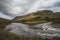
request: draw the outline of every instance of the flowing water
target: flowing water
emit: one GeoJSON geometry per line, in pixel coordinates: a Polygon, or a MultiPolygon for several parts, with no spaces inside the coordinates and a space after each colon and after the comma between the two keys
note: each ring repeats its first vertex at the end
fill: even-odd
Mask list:
{"type": "Polygon", "coordinates": [[[27,25],[19,23],[13,23],[7,26],[6,26],[5,30],[10,30],[8,31],[12,32],[16,34],[29,36],[42,36],[40,35],[44,36],[45,35],[50,36],[54,36],[59,35],[60,37],[60,28],[52,28],[52,26],[50,24],[53,22],[47,22],[49,23],[45,23],[32,26],[32,27],[36,27],[41,29],[32,29],[28,26],[30,25],[27,25]],[[42,27],[43,30],[41,30],[42,27]]]}

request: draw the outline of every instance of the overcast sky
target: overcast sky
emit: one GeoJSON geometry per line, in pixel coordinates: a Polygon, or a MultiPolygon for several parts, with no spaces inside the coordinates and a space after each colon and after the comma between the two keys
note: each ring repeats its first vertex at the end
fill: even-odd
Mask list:
{"type": "Polygon", "coordinates": [[[60,11],[60,0],[0,0],[0,17],[4,18],[11,19],[17,16],[20,16],[25,15],[29,13],[34,12],[40,10],[46,10],[44,9],[55,11],[60,11]]]}

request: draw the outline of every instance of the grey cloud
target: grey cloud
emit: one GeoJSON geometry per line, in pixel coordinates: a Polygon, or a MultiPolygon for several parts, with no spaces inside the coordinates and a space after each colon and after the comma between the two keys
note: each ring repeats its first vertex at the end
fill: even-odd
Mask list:
{"type": "Polygon", "coordinates": [[[50,6],[50,5],[46,5],[44,0],[21,0],[21,3],[20,0],[0,0],[0,10],[4,15],[7,15],[12,17],[15,17],[15,16],[21,16],[21,15],[25,15],[28,14],[29,11],[30,10],[30,12],[33,12],[33,9],[34,11],[36,10],[37,11],[42,9],[49,9],[54,11],[58,11],[58,8],[60,10],[60,1],[59,0],[56,0],[56,1],[55,0],[51,0],[51,2],[48,0],[48,3],[46,2],[47,4],[53,4],[50,6]],[[38,1],[40,1],[41,2],[41,1],[44,1],[44,2],[42,2],[42,5],[41,4],[38,4],[38,1]],[[13,1],[20,1],[17,3],[13,1]],[[54,3],[51,3],[52,1],[55,1],[54,3]],[[36,4],[37,1],[37,4],[36,4]],[[23,2],[23,1],[25,1],[23,2]],[[15,9],[15,8],[17,8],[15,9]],[[35,9],[35,8],[37,8],[35,9]],[[22,11],[20,12],[20,11],[22,11]],[[28,2],[27,2],[28,1],[28,2]],[[34,4],[35,3],[35,4],[34,4]],[[40,6],[39,5],[40,5],[40,6]],[[16,12],[17,11],[17,12],[16,12]]]}
{"type": "Polygon", "coordinates": [[[1,11],[0,13],[0,17],[8,19],[13,19],[14,17],[6,15],[4,15],[1,11]]]}
{"type": "Polygon", "coordinates": [[[17,15],[17,16],[20,15],[20,16],[26,13],[26,11],[28,11],[28,9],[30,8],[30,6],[33,2],[37,0],[32,0],[33,1],[29,0],[29,2],[28,3],[24,3],[22,1],[26,2],[25,1],[28,1],[28,0],[25,0],[25,1],[24,0],[22,0],[21,2],[18,3],[15,3],[13,2],[14,0],[0,0],[0,11],[3,12],[5,15],[16,16],[17,15]],[[16,14],[16,15],[15,14],[13,14],[14,13],[14,10],[13,10],[14,6],[18,6],[18,7],[21,7],[21,9],[23,9],[23,11],[22,12],[18,12],[19,14],[16,14]],[[12,10],[12,13],[11,13],[12,10]]]}
{"type": "Polygon", "coordinates": [[[7,7],[8,9],[8,5],[6,4],[9,4],[9,0],[0,0],[0,11],[4,13],[6,15],[10,15],[8,12],[7,7]]]}
{"type": "Polygon", "coordinates": [[[47,5],[49,6],[44,6],[41,8],[48,9],[49,9],[53,11],[60,11],[60,0],[56,0],[51,6],[47,5]]]}
{"type": "Polygon", "coordinates": [[[60,7],[60,1],[58,1],[54,3],[55,8],[56,7],[60,7]]]}
{"type": "Polygon", "coordinates": [[[58,0],[56,2],[55,1],[51,7],[60,7],[60,1],[58,0]]]}

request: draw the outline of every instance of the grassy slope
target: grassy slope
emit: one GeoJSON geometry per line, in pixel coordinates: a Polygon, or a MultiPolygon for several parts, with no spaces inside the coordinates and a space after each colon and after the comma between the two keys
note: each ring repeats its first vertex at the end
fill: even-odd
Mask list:
{"type": "Polygon", "coordinates": [[[0,29],[6,28],[4,27],[6,26],[11,23],[12,23],[11,20],[6,19],[2,18],[0,18],[0,29]]]}
{"type": "Polygon", "coordinates": [[[52,20],[52,22],[57,20],[57,17],[60,21],[59,17],[60,18],[60,16],[58,16],[58,13],[57,15],[51,11],[49,10],[44,10],[42,11],[34,12],[30,14],[20,17],[18,17],[12,20],[18,21],[16,22],[21,23],[32,25],[43,23],[47,22],[51,22],[52,20]]]}

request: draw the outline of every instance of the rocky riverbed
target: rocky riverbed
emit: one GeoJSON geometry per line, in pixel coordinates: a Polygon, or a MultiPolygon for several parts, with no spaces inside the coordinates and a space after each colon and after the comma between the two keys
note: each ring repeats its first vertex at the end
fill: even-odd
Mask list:
{"type": "Polygon", "coordinates": [[[56,37],[56,38],[59,37],[60,37],[60,28],[52,28],[52,26],[50,24],[53,22],[49,22],[47,23],[39,24],[34,26],[31,28],[27,25],[19,23],[13,23],[7,26],[6,27],[4,30],[9,30],[9,31],[19,35],[30,36],[34,36],[43,37],[43,39],[47,39],[45,38],[50,39],[52,39],[56,37]],[[36,28],[38,29],[33,29],[36,28]]]}

